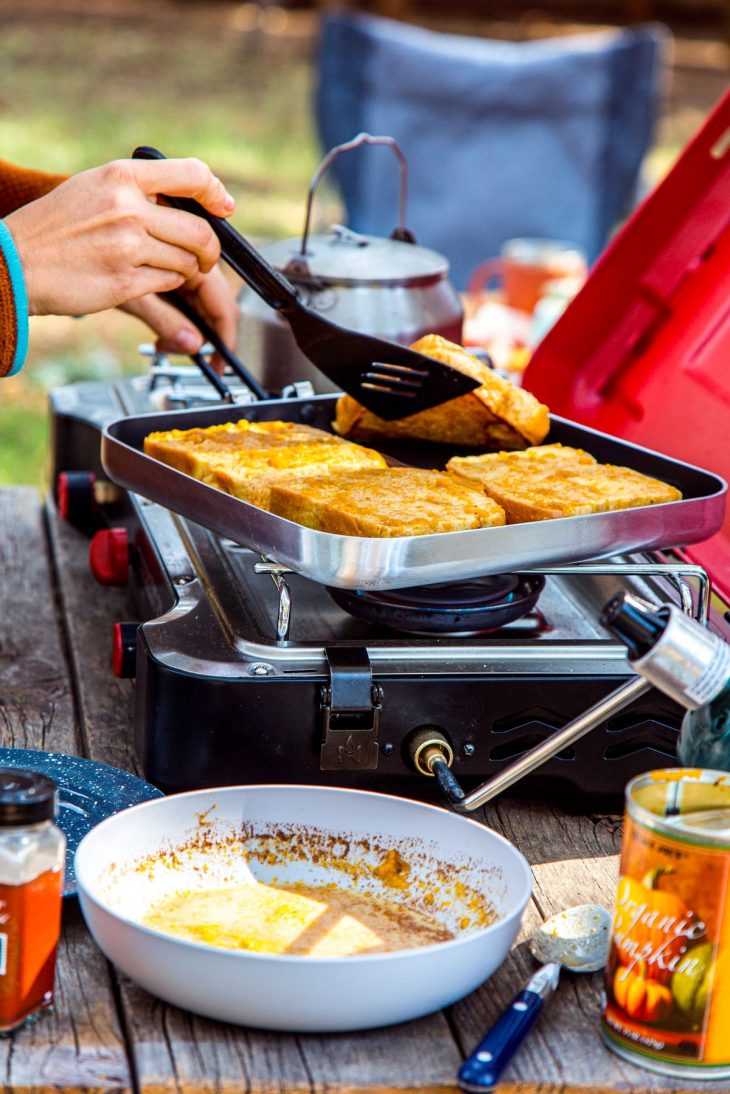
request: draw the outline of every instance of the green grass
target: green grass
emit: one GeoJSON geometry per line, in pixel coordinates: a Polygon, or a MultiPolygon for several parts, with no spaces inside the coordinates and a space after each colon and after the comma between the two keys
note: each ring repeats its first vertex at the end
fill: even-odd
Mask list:
{"type": "MultiPolygon", "coordinates": [[[[0,7],[0,36],[3,60],[0,69],[0,157],[53,172],[72,173],[129,154],[138,143],[153,144],[169,155],[195,155],[209,162],[238,200],[234,222],[246,236],[271,238],[294,236],[301,232],[307,187],[321,155],[313,131],[310,102],[312,93],[311,36],[272,35],[238,28],[235,19],[243,5],[197,3],[169,4],[120,0],[114,5],[54,9],[28,0],[10,16],[0,7]]],[[[32,320],[30,356],[20,377],[0,382],[0,481],[44,486],[47,436],[46,392],[53,386],[84,377],[140,371],[136,345],[150,336],[137,321],[118,313],[78,320],[32,320]]]]}
{"type": "Polygon", "coordinates": [[[21,400],[0,407],[0,435],[2,446],[2,457],[0,461],[0,485],[29,483],[40,486],[46,457],[46,444],[45,399],[36,400],[26,396],[21,400]]]}
{"type": "Polygon", "coordinates": [[[54,171],[73,172],[130,153],[137,143],[158,145],[169,155],[195,154],[207,160],[221,174],[240,203],[237,224],[249,234],[281,234],[300,229],[303,195],[318,158],[311,122],[311,69],[307,48],[256,34],[207,32],[181,8],[176,19],[145,21],[143,5],[129,26],[97,17],[62,19],[49,27],[49,17],[1,26],[4,62],[0,74],[0,145],[4,158],[54,171]]]}

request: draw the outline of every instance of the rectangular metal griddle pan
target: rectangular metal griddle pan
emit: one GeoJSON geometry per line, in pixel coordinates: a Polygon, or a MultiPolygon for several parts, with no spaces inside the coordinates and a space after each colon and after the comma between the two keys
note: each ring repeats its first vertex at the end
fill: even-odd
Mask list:
{"type": "MultiPolygon", "coordinates": [[[[480,576],[609,557],[641,550],[680,546],[704,540],[718,531],[723,520],[727,483],[713,473],[554,416],[546,442],[584,448],[601,462],[624,465],[672,484],[683,493],[682,501],[538,522],[410,537],[386,538],[344,536],[309,529],[275,515],[200,482],[144,454],[143,441],[149,432],[210,426],[244,418],[255,421],[287,420],[331,430],[337,395],[324,395],[306,399],[273,400],[248,406],[226,406],[132,416],[109,423],[102,435],[102,462],[110,480],[322,584],[345,588],[382,590],[460,580],[480,576]]],[[[467,453],[447,446],[400,442],[374,445],[404,464],[441,469],[450,455],[467,453]]]]}

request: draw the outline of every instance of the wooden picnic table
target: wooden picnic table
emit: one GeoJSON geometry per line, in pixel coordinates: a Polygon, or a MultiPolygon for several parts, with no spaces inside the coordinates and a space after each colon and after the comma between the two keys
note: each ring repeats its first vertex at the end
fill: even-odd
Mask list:
{"type": "MultiPolygon", "coordinates": [[[[58,959],[55,1010],[0,1042],[4,1091],[31,1091],[208,1092],[348,1092],[433,1094],[454,1091],[457,1067],[536,967],[523,941],[543,917],[575,903],[591,901],[611,907],[617,876],[621,818],[603,815],[570,816],[553,804],[503,799],[485,809],[482,819],[520,847],[534,868],[534,893],[513,953],[487,984],[448,1010],[403,1025],[357,1033],[319,1036],[270,1033],[206,1020],[159,1001],[114,970],[92,942],[75,899],[66,900],[58,959]]],[[[139,773],[132,751],[133,684],[114,678],[111,669],[111,625],[130,616],[124,591],[97,587],[88,570],[86,537],[61,521],[31,488],[0,488],[0,723],[3,745],[77,754],[139,773]]],[[[648,1091],[693,1088],[692,1081],[676,1082],[625,1062],[605,1048],[598,1035],[601,975],[566,976],[523,1047],[504,1075],[503,1091],[648,1091]]],[[[702,1083],[702,1090],[730,1090],[730,1083],[702,1083]]]]}

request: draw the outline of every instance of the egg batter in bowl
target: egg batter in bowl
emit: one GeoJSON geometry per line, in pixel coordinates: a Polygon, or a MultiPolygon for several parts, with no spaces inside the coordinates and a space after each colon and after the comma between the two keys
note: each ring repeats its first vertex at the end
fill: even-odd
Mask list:
{"type": "Polygon", "coordinates": [[[190,940],[228,948],[270,954],[304,955],[320,957],[346,957],[356,954],[393,952],[450,940],[456,936],[449,929],[423,913],[384,899],[342,888],[336,885],[314,886],[299,884],[275,886],[252,881],[234,888],[222,887],[199,891],[178,891],[161,901],[141,921],[145,925],[190,940]]]}

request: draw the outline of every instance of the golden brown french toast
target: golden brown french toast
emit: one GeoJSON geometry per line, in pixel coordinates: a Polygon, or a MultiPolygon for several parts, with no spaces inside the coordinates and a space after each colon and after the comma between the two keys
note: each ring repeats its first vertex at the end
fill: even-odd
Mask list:
{"type": "Polygon", "coordinates": [[[556,444],[534,446],[518,451],[504,451],[464,457],[451,457],[446,466],[448,470],[478,482],[484,482],[487,476],[500,476],[515,475],[521,478],[530,477],[561,468],[577,467],[597,464],[595,458],[584,450],[556,444]]]}
{"type": "Polygon", "coordinates": [[[271,483],[287,477],[300,478],[310,474],[320,474],[332,468],[385,468],[386,462],[382,454],[309,426],[281,421],[253,423],[244,420],[219,426],[154,433],[145,438],[144,451],[172,467],[262,508],[267,508],[271,483]]]}
{"type": "Polygon", "coordinates": [[[194,477],[200,477],[200,473],[210,467],[213,460],[227,460],[231,454],[249,453],[254,462],[256,452],[310,443],[314,441],[324,444],[337,444],[342,440],[320,429],[285,421],[257,422],[242,420],[207,427],[151,433],[144,439],[144,452],[194,477]]]}
{"type": "Polygon", "coordinates": [[[447,471],[474,484],[480,484],[487,494],[503,507],[509,524],[602,512],[679,500],[682,493],[668,484],[625,467],[598,463],[586,452],[556,445],[533,448],[520,453],[488,454],[478,457],[452,458],[447,465],[447,471]]]}
{"type": "Polygon", "coordinates": [[[311,443],[272,452],[269,458],[254,461],[233,459],[225,465],[219,463],[212,467],[203,477],[205,481],[234,496],[265,509],[270,508],[270,494],[272,487],[278,483],[296,483],[311,476],[334,475],[346,470],[366,468],[373,470],[383,470],[387,466],[384,457],[373,450],[354,444],[339,446],[311,443]]]}
{"type": "Polygon", "coordinates": [[[387,468],[382,470],[338,470],[329,476],[311,476],[300,482],[275,483],[271,486],[270,507],[273,513],[311,528],[337,534],[373,537],[411,536],[500,525],[506,523],[502,508],[477,488],[447,473],[409,468],[387,468]]]}
{"type": "Polygon", "coordinates": [[[461,347],[437,335],[428,335],[413,343],[411,348],[441,361],[481,381],[480,386],[472,391],[440,405],[394,421],[386,421],[369,411],[349,395],[343,395],[337,402],[335,428],[340,435],[360,440],[373,440],[379,438],[412,438],[493,450],[514,450],[537,444],[546,437],[549,427],[549,411],[532,394],[500,376],[461,347]]]}

